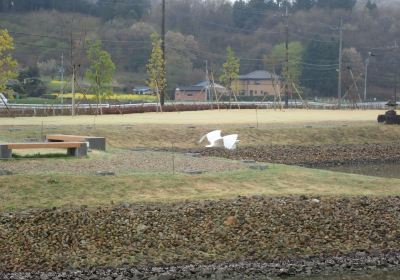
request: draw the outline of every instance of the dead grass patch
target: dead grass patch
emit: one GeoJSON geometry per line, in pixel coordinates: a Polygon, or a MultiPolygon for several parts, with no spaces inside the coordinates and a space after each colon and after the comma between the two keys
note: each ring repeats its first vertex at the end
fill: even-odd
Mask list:
{"type": "Polygon", "coordinates": [[[298,195],[302,194],[335,196],[340,195],[352,196],[363,195],[400,195],[400,180],[340,173],[289,166],[279,165],[272,165],[267,171],[242,170],[226,173],[197,175],[193,176],[179,174],[174,176],[170,174],[139,173],[132,175],[112,177],[79,176],[49,175],[29,176],[25,175],[5,176],[0,178],[0,211],[31,208],[41,208],[67,206],[73,207],[83,205],[94,206],[115,203],[168,202],[188,200],[230,198],[238,196],[261,195],[298,195]]]}
{"type": "MultiPolygon", "coordinates": [[[[158,125],[140,125],[127,127],[123,125],[98,126],[89,130],[84,126],[45,126],[43,134],[59,133],[85,135],[102,136],[106,137],[108,148],[123,148],[146,147],[171,148],[173,143],[176,148],[202,148],[197,142],[203,134],[215,129],[222,129],[224,133],[238,133],[241,141],[239,145],[246,146],[275,144],[279,145],[288,144],[312,145],[317,144],[357,144],[391,142],[400,140],[400,126],[388,126],[371,123],[362,125],[355,123],[347,126],[335,124],[306,127],[302,125],[263,125],[258,128],[252,128],[240,125],[212,125],[191,127],[180,125],[175,126],[171,125],[162,126],[158,125]]],[[[0,126],[0,142],[24,142],[27,137],[34,137],[40,140],[41,126],[19,126],[17,131],[12,130],[7,126],[0,126]]]]}

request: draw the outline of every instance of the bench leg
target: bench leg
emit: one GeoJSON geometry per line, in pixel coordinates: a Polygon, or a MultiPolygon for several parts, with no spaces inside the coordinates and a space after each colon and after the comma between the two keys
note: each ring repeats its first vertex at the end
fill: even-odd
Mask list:
{"type": "Polygon", "coordinates": [[[93,150],[98,150],[105,151],[106,149],[106,142],[105,138],[88,138],[87,141],[89,141],[90,145],[90,147],[89,148],[93,150]]]}
{"type": "Polygon", "coordinates": [[[12,150],[10,149],[5,145],[0,145],[0,158],[12,158],[12,150]]]}
{"type": "Polygon", "coordinates": [[[86,143],[82,143],[82,145],[78,148],[68,148],[67,153],[67,155],[71,156],[80,157],[87,156],[87,152],[88,150],[87,145],[86,143]]]}
{"type": "Polygon", "coordinates": [[[76,154],[76,152],[77,148],[68,148],[67,151],[67,155],[70,156],[75,156],[76,154]]]}

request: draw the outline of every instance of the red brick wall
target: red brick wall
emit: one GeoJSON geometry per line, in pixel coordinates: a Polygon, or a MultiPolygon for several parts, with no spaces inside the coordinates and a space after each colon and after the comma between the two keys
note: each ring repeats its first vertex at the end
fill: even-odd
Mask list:
{"type": "Polygon", "coordinates": [[[187,91],[176,90],[175,93],[175,100],[178,101],[206,101],[206,95],[205,91],[191,91],[185,92],[187,91]]]}

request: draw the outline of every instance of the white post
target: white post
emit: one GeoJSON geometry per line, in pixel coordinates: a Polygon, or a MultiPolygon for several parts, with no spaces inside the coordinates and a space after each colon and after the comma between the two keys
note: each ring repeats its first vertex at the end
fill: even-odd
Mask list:
{"type": "Polygon", "coordinates": [[[340,110],[341,106],[342,98],[342,93],[341,89],[342,85],[342,72],[341,74],[342,66],[342,56],[343,38],[343,20],[341,19],[339,30],[340,31],[340,35],[339,41],[340,39],[339,46],[339,60],[338,79],[338,107],[340,110]]]}
{"type": "Polygon", "coordinates": [[[367,99],[367,81],[368,71],[368,67],[370,59],[369,57],[369,55],[365,61],[365,69],[364,86],[364,95],[363,97],[365,103],[367,99]]]}
{"type": "Polygon", "coordinates": [[[72,85],[71,85],[72,87],[72,108],[71,112],[72,116],[75,116],[75,65],[73,65],[72,70],[72,83],[71,81],[72,85]]]}
{"type": "Polygon", "coordinates": [[[61,70],[60,68],[61,76],[61,104],[65,103],[64,102],[64,70],[65,72],[64,67],[64,56],[62,52],[61,59],[61,70]]]}

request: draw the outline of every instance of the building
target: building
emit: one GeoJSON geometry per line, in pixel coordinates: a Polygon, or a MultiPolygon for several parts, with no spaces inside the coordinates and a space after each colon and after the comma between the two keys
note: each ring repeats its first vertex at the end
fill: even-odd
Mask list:
{"type": "Polygon", "coordinates": [[[138,86],[133,89],[133,93],[135,94],[146,95],[152,95],[153,93],[153,92],[149,87],[145,86],[138,86]]]}
{"type": "Polygon", "coordinates": [[[214,87],[210,81],[203,81],[188,87],[184,87],[176,88],[175,93],[175,101],[193,101],[204,102],[213,99],[215,100],[214,93],[214,89],[218,96],[226,94],[227,91],[226,88],[221,85],[214,83],[214,87]]]}
{"type": "Polygon", "coordinates": [[[252,72],[245,75],[240,75],[238,79],[237,84],[239,96],[263,96],[267,95],[272,96],[280,94],[280,84],[279,77],[272,74],[267,71],[263,70],[258,70],[252,72]]]}

